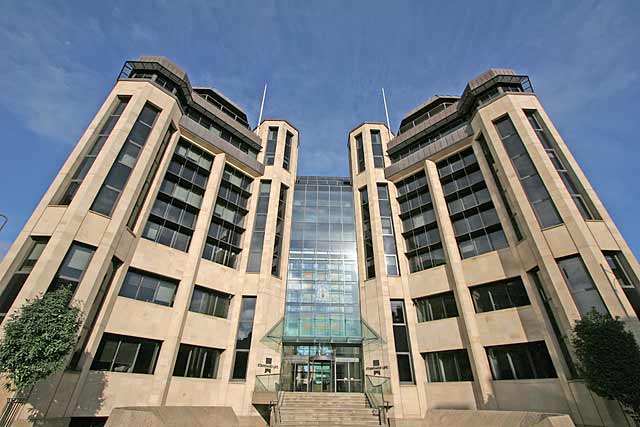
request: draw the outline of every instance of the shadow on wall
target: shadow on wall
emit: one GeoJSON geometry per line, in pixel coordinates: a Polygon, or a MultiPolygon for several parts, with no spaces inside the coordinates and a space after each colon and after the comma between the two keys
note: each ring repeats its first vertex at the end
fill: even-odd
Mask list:
{"type": "Polygon", "coordinates": [[[464,410],[429,410],[424,420],[423,427],[461,427],[472,426],[476,427],[503,426],[536,427],[576,427],[568,415],[530,412],[508,411],[486,411],[464,410]]]}
{"type": "Polygon", "coordinates": [[[195,427],[239,427],[239,422],[232,408],[228,407],[201,407],[179,406],[171,406],[169,407],[139,407],[117,408],[112,411],[105,427],[123,427],[134,426],[157,427],[182,427],[186,426],[195,427]]]}
{"type": "MultiPolygon", "coordinates": [[[[74,408],[70,407],[70,399],[80,378],[80,371],[65,370],[64,373],[56,373],[49,378],[36,384],[32,392],[23,397],[25,404],[16,419],[23,420],[25,426],[38,425],[60,425],[68,426],[70,414],[77,414],[84,417],[94,417],[98,415],[105,402],[104,393],[108,383],[108,379],[105,373],[100,371],[89,371],[81,390],[81,395],[89,394],[96,397],[89,399],[80,399],[80,401],[90,401],[90,407],[78,406],[74,408]]],[[[12,426],[22,426],[21,421],[17,421],[12,426]]],[[[83,360],[91,356],[85,352],[83,360]]],[[[1,423],[0,427],[5,427],[1,423]]]]}

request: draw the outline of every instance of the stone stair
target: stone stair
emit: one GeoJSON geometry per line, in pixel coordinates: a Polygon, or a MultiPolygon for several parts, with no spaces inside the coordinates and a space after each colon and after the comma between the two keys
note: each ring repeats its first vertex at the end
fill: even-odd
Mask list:
{"type": "Polygon", "coordinates": [[[298,426],[311,427],[367,427],[380,425],[378,413],[376,409],[371,408],[364,393],[300,393],[286,392],[283,397],[280,407],[280,427],[294,427],[298,426]]]}

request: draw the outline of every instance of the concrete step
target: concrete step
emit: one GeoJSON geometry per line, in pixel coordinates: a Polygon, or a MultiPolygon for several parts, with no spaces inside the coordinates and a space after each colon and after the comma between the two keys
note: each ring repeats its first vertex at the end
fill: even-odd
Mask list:
{"type": "Polygon", "coordinates": [[[284,403],[293,403],[314,404],[333,403],[338,402],[348,404],[365,404],[369,401],[365,398],[359,399],[341,399],[337,398],[333,399],[297,399],[285,398],[281,401],[284,403]]]}
{"type": "Polygon", "coordinates": [[[327,396],[309,396],[305,395],[299,396],[293,396],[285,395],[282,400],[293,401],[333,401],[337,400],[344,401],[361,401],[366,400],[366,396],[356,396],[342,397],[336,394],[332,394],[327,396]]]}
{"type": "MultiPolygon", "coordinates": [[[[323,424],[315,424],[314,427],[370,427],[373,425],[380,425],[378,424],[352,424],[330,423],[325,423],[323,424]]],[[[278,427],[305,427],[311,424],[305,423],[288,423],[284,424],[279,424],[278,427]]]]}
{"type": "Polygon", "coordinates": [[[338,426],[361,427],[368,426],[366,427],[376,426],[380,425],[378,420],[373,421],[351,420],[339,420],[305,421],[287,421],[283,420],[279,426],[279,427],[298,426],[312,426],[317,427],[324,426],[338,426]]]}
{"type": "Polygon", "coordinates": [[[283,420],[303,420],[301,421],[312,419],[316,420],[323,419],[360,419],[364,420],[373,419],[378,419],[378,415],[370,412],[369,413],[355,414],[342,414],[337,411],[333,414],[319,414],[312,411],[304,413],[299,413],[295,414],[289,413],[288,414],[282,413],[280,417],[283,420]]]}
{"type": "Polygon", "coordinates": [[[370,427],[379,426],[379,418],[377,410],[371,408],[364,393],[297,393],[287,392],[283,397],[282,403],[279,408],[280,412],[280,427],[363,427],[370,427]]]}
{"type": "Polygon", "coordinates": [[[351,403],[343,402],[282,402],[282,408],[289,406],[293,408],[306,408],[308,407],[319,408],[366,408],[369,406],[368,402],[355,402],[351,403]]]}
{"type": "Polygon", "coordinates": [[[283,424],[295,424],[312,425],[335,424],[339,424],[350,425],[354,424],[375,425],[379,425],[379,420],[377,417],[373,419],[356,419],[340,418],[332,419],[334,418],[320,419],[282,419],[281,422],[283,424]]]}
{"type": "Polygon", "coordinates": [[[312,408],[308,407],[304,408],[293,408],[289,406],[281,406],[279,411],[284,414],[299,414],[301,410],[308,412],[313,411],[314,414],[334,414],[339,411],[342,414],[361,414],[376,413],[375,409],[363,406],[356,408],[342,408],[330,407],[320,408],[316,407],[312,408]]]}

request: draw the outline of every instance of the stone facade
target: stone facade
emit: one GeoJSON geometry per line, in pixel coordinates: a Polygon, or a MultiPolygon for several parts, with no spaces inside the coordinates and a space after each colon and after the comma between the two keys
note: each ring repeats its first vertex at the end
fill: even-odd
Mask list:
{"type": "MultiPolygon", "coordinates": [[[[36,419],[81,426],[81,417],[108,417],[115,408],[174,406],[230,406],[242,425],[265,425],[266,411],[253,391],[262,391],[255,378],[282,367],[281,342],[269,340],[284,317],[288,259],[299,143],[297,129],[285,120],[264,120],[252,133],[241,110],[214,90],[193,89],[185,73],[163,57],[144,57],[129,63],[0,265],[0,289],[8,289],[36,242],[47,242],[23,284],[17,290],[9,315],[27,299],[47,291],[74,241],[93,251],[73,296],[87,314],[77,354],[67,370],[38,385],[18,415],[21,425],[36,419]],[[143,237],[157,197],[181,141],[213,155],[208,178],[201,192],[195,221],[190,227],[187,251],[143,237]],[[228,167],[250,180],[247,205],[235,210],[245,214],[234,245],[217,244],[238,254],[232,267],[202,257],[212,243],[211,224],[229,224],[217,210],[228,167]],[[92,206],[146,104],[159,112],[109,216],[95,212],[92,206]],[[134,366],[97,370],[95,359],[105,334],[146,339],[159,343],[150,373],[133,373],[134,366]],[[119,295],[128,273],[133,269],[177,284],[169,305],[119,295]],[[173,375],[181,344],[215,349],[219,354],[213,379],[173,375]],[[122,96],[129,100],[69,204],[60,201],[122,96]],[[264,225],[260,272],[247,272],[261,181],[272,185],[264,225]],[[244,378],[235,378],[239,340],[243,296],[256,297],[244,378]],[[226,316],[207,315],[190,310],[195,289],[212,290],[230,297],[226,316]],[[278,128],[273,161],[265,164],[269,128],[278,128]],[[276,234],[281,237],[280,275],[271,275],[276,234]],[[277,228],[280,185],[289,189],[281,228],[277,228]],[[290,154],[285,154],[285,135],[290,134],[290,154]]],[[[573,324],[582,314],[557,261],[579,255],[608,313],[621,319],[640,337],[637,313],[628,295],[638,292],[639,264],[533,92],[527,89],[528,80],[510,70],[491,70],[471,82],[461,97],[433,98],[403,121],[403,132],[396,136],[382,123],[363,123],[348,134],[349,156],[355,211],[361,318],[379,338],[362,346],[364,373],[388,376],[393,406],[389,414],[395,425],[419,425],[431,409],[522,411],[568,414],[578,426],[628,426],[618,404],[600,399],[572,374],[565,346],[573,324]],[[452,212],[452,196],[443,180],[442,162],[461,152],[474,154],[476,163],[468,170],[481,180],[499,220],[485,230],[502,230],[504,243],[491,242],[498,250],[480,250],[493,237],[468,231],[477,256],[463,256],[460,233],[452,219],[472,214],[452,212]],[[416,174],[424,174],[438,241],[432,249],[438,265],[416,271],[405,254],[414,252],[403,235],[407,212],[396,184],[416,174]],[[542,228],[495,123],[509,116],[562,222],[542,228]],[[541,341],[546,347],[555,375],[531,374],[535,378],[497,379],[488,354],[492,347],[541,341]],[[469,288],[507,279],[521,280],[529,303],[477,312],[481,296],[469,288]],[[461,381],[436,381],[425,360],[429,353],[465,349],[472,377],[461,381]],[[595,215],[586,221],[525,114],[534,111],[569,176],[595,215]],[[419,321],[419,299],[451,292],[458,315],[419,321]],[[404,328],[408,333],[410,380],[399,370],[397,321],[391,307],[403,301],[404,328]],[[399,275],[391,274],[384,255],[390,256],[389,219],[381,214],[378,185],[386,185],[399,275]],[[368,278],[361,194],[367,188],[375,277],[368,278]],[[437,132],[437,128],[456,119],[460,124],[406,155],[400,151],[437,132]],[[625,289],[606,258],[616,253],[635,289],[625,289]],[[383,168],[373,148],[372,130],[383,147],[383,168]],[[447,104],[424,120],[419,116],[446,100],[447,104]],[[537,268],[539,285],[531,273],[537,268]]]]}

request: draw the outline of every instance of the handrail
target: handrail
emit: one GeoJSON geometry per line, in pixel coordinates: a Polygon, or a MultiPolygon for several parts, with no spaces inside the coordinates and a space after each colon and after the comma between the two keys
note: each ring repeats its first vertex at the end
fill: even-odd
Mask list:
{"type": "Polygon", "coordinates": [[[390,393],[390,379],[387,377],[365,375],[365,394],[372,407],[378,411],[380,425],[387,427],[389,426],[388,411],[390,404],[385,398],[385,389],[388,396],[390,393]]]}
{"type": "Polygon", "coordinates": [[[284,396],[284,392],[281,390],[277,392],[277,399],[269,402],[269,409],[270,413],[269,426],[272,427],[276,427],[280,425],[281,421],[281,415],[280,410],[282,402],[284,396]]]}
{"type": "Polygon", "coordinates": [[[279,425],[281,420],[280,413],[280,408],[284,394],[281,388],[280,376],[279,372],[274,374],[268,374],[256,375],[256,378],[254,390],[258,392],[273,392],[277,393],[277,398],[268,402],[270,416],[269,425],[271,427],[275,427],[279,425]]]}

